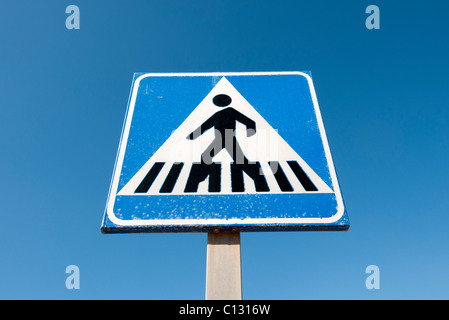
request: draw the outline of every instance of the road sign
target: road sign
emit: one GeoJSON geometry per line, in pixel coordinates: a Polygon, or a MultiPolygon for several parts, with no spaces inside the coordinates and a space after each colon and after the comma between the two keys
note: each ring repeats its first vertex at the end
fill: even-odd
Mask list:
{"type": "Polygon", "coordinates": [[[205,73],[173,74],[135,73],[101,231],[107,233],[134,232],[208,232],[213,230],[264,231],[287,230],[348,230],[349,222],[344,206],[310,73],[306,72],[260,72],[256,73],[205,73]]]}

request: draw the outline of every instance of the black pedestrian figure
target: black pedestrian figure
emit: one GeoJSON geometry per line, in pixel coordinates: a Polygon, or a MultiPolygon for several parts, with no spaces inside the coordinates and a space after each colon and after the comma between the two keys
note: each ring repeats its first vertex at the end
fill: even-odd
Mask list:
{"type": "MultiPolygon", "coordinates": [[[[247,164],[249,163],[237,141],[235,132],[236,128],[236,121],[240,122],[247,127],[247,136],[250,137],[256,133],[255,122],[230,106],[216,113],[208,119],[199,127],[187,136],[187,139],[191,140],[195,139],[211,128],[215,128],[215,138],[212,142],[201,155],[201,162],[208,165],[212,164],[212,160],[222,149],[226,149],[229,154],[232,158],[235,164],[247,164]]],[[[213,103],[219,107],[227,107],[232,101],[230,97],[221,93],[220,95],[214,96],[213,103]]]]}
{"type": "Polygon", "coordinates": [[[250,163],[244,154],[236,139],[236,121],[240,122],[246,126],[247,130],[247,136],[250,137],[256,133],[256,126],[255,122],[230,106],[232,100],[228,95],[220,94],[213,98],[213,103],[218,107],[228,107],[222,110],[217,112],[208,119],[199,127],[187,136],[187,139],[192,140],[200,136],[209,129],[214,128],[215,132],[215,138],[202,154],[200,163],[193,163],[191,171],[185,189],[185,193],[197,192],[199,183],[209,177],[209,192],[220,192],[221,188],[221,163],[212,163],[212,159],[222,150],[225,148],[234,161],[231,165],[231,182],[232,192],[245,192],[243,173],[244,172],[254,181],[256,192],[268,192],[269,188],[262,172],[261,167],[259,162],[250,163]]]}

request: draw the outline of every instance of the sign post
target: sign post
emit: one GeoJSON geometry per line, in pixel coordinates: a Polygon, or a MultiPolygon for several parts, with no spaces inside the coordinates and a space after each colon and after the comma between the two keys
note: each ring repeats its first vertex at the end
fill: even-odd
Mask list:
{"type": "Polygon", "coordinates": [[[206,299],[242,299],[241,281],[240,232],[257,231],[345,231],[349,229],[349,223],[332,158],[310,72],[257,72],[249,73],[135,73],[101,228],[102,233],[161,232],[208,232],[206,299]]]}
{"type": "Polygon", "coordinates": [[[208,233],[207,250],[206,287],[206,300],[242,300],[241,261],[241,251],[240,232],[233,231],[227,232],[212,232],[208,233]]]}

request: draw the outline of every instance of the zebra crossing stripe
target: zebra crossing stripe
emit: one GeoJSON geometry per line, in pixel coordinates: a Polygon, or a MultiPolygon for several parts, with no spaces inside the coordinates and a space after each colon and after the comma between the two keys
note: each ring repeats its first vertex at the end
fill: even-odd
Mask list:
{"type": "Polygon", "coordinates": [[[135,193],[144,193],[148,192],[149,189],[158,175],[165,163],[156,162],[151,168],[151,169],[139,185],[137,189],[136,188],[135,193]]]}
{"type": "Polygon", "coordinates": [[[283,192],[289,192],[293,191],[293,188],[289,182],[286,176],[279,163],[280,162],[274,161],[269,161],[269,165],[280,188],[283,192]]]}
{"type": "Polygon", "coordinates": [[[311,180],[309,178],[304,171],[298,164],[296,161],[287,161],[287,162],[295,174],[298,179],[304,187],[306,191],[316,191],[318,190],[311,180]]]}
{"type": "MultiPolygon", "coordinates": [[[[248,186],[244,178],[246,174],[254,184],[256,192],[270,192],[275,186],[268,183],[260,162],[245,164],[224,163],[226,164],[216,163],[206,165],[199,163],[193,163],[191,167],[186,166],[189,171],[187,178],[179,179],[185,166],[182,162],[178,162],[172,164],[170,169],[165,177],[161,177],[160,181],[162,185],[153,187],[159,189],[159,194],[169,194],[173,192],[175,185],[179,185],[185,192],[192,194],[197,193],[200,183],[208,181],[208,192],[215,193],[221,193],[221,183],[226,177],[223,173],[223,168],[227,166],[231,168],[227,171],[231,178],[231,193],[240,193],[245,192],[248,186]]],[[[267,163],[271,170],[277,184],[282,192],[291,192],[295,191],[285,173],[279,162],[275,161],[268,161],[267,163]]],[[[134,193],[137,194],[147,194],[166,163],[155,162],[134,193]]],[[[314,192],[319,191],[301,167],[296,161],[286,161],[294,173],[297,180],[307,192],[314,192]]]]}
{"type": "Polygon", "coordinates": [[[173,189],[178,178],[184,163],[174,163],[162,186],[160,190],[160,193],[171,193],[173,189]]]}

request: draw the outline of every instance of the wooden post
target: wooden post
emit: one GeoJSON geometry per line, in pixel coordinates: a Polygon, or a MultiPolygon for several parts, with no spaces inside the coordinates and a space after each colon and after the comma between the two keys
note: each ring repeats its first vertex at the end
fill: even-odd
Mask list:
{"type": "Polygon", "coordinates": [[[242,300],[241,266],[240,232],[208,232],[207,255],[206,286],[206,300],[242,300]]]}

